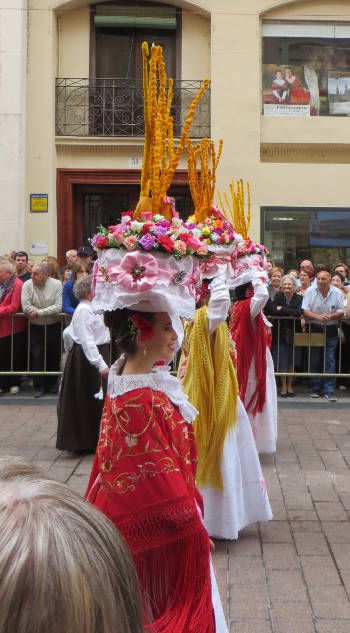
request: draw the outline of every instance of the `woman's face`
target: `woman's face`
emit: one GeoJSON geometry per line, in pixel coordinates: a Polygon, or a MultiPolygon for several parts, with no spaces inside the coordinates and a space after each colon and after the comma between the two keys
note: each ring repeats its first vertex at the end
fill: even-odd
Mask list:
{"type": "Polygon", "coordinates": [[[310,278],[308,274],[305,271],[301,270],[300,273],[299,277],[301,285],[304,287],[306,286],[310,286],[310,278]]]}
{"type": "Polygon", "coordinates": [[[280,285],[282,276],[280,272],[279,271],[275,271],[271,276],[271,283],[274,288],[280,288],[280,285]]]}
{"type": "Polygon", "coordinates": [[[342,266],[337,266],[334,272],[338,272],[340,273],[346,278],[347,276],[345,268],[342,266]]]}
{"type": "Polygon", "coordinates": [[[283,282],[283,286],[282,289],[285,295],[289,295],[293,294],[294,290],[294,287],[292,281],[288,279],[287,279],[283,282]]]}
{"type": "Polygon", "coordinates": [[[273,267],[271,261],[267,261],[267,272],[269,272],[272,268],[273,267]]]}
{"type": "Polygon", "coordinates": [[[163,361],[168,364],[174,356],[177,345],[176,345],[178,337],[172,325],[171,319],[167,313],[156,313],[156,321],[153,326],[153,334],[146,344],[146,348],[155,355],[155,362],[159,361],[163,361]]]}
{"type": "Polygon", "coordinates": [[[275,77],[276,75],[276,79],[280,80],[283,79],[283,75],[281,71],[277,71],[275,77]]]}
{"type": "Polygon", "coordinates": [[[331,284],[340,289],[342,289],[343,288],[343,284],[339,276],[338,275],[334,275],[331,280],[331,284]]]}

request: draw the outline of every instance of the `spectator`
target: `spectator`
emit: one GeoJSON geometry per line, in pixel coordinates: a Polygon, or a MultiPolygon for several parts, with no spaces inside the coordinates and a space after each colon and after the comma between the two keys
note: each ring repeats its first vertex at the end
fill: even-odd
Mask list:
{"type": "MultiPolygon", "coordinates": [[[[336,367],[339,368],[339,352],[341,353],[340,368],[341,373],[349,373],[350,367],[350,326],[349,322],[350,314],[350,303],[349,296],[350,289],[344,285],[345,279],[343,275],[339,272],[332,272],[331,284],[338,288],[342,293],[344,304],[344,318],[341,323],[340,336],[340,346],[338,347],[336,361],[336,367]]],[[[339,390],[346,390],[345,378],[339,379],[339,390]]]]}
{"type": "Polygon", "coordinates": [[[275,265],[273,261],[274,260],[267,260],[266,270],[268,274],[270,273],[271,269],[275,267],[275,265]]]}
{"type": "Polygon", "coordinates": [[[27,265],[27,269],[31,274],[34,264],[35,266],[35,264],[34,260],[30,259],[28,259],[27,265]]]}
{"type": "MultiPolygon", "coordinates": [[[[323,373],[323,356],[325,353],[325,373],[335,373],[335,357],[338,344],[338,321],[342,318],[344,311],[344,306],[343,297],[341,291],[331,284],[331,275],[328,269],[322,268],[318,271],[317,278],[317,285],[309,288],[306,292],[303,298],[302,307],[305,318],[310,319],[311,323],[311,332],[318,333],[325,333],[326,338],[324,347],[313,347],[311,350],[311,372],[323,373]]],[[[336,402],[335,391],[335,378],[327,378],[311,377],[311,383],[312,391],[311,398],[320,398],[322,387],[322,381],[326,400],[332,402],[336,402]]]]}
{"type": "MultiPolygon", "coordinates": [[[[309,275],[310,279],[310,283],[312,283],[315,279],[315,269],[313,263],[309,260],[303,260],[300,265],[299,269],[300,271],[302,270],[306,271],[309,275]]],[[[317,283],[315,280],[315,284],[317,283]]]]}
{"type": "Polygon", "coordinates": [[[42,263],[46,264],[48,268],[49,272],[49,277],[51,277],[62,282],[63,281],[59,266],[58,261],[55,257],[51,256],[48,256],[42,260],[42,263]]]}
{"type": "Polygon", "coordinates": [[[63,280],[62,279],[64,286],[71,277],[71,269],[67,266],[69,265],[65,265],[61,270],[61,272],[63,280]]]}
{"type": "MultiPolygon", "coordinates": [[[[16,276],[16,268],[12,263],[5,259],[0,262],[0,371],[11,371],[11,342],[13,345],[13,371],[19,371],[24,370],[25,366],[26,336],[26,319],[22,317],[11,318],[11,315],[21,311],[21,292],[23,284],[21,280],[16,276]]],[[[2,375],[0,378],[0,393],[3,394],[9,391],[12,394],[19,393],[20,377],[11,375],[6,376],[2,375]]]]}
{"type": "Polygon", "coordinates": [[[2,458],[0,462],[0,577],[1,595],[0,630],[7,633],[34,633],[51,631],[58,633],[143,633],[140,591],[134,566],[124,541],[108,519],[64,484],[49,479],[45,473],[25,460],[2,458]]]}
{"type": "MultiPolygon", "coordinates": [[[[30,321],[31,366],[32,370],[38,372],[49,371],[58,372],[60,368],[61,344],[61,331],[59,314],[62,309],[62,285],[60,281],[49,277],[48,266],[43,263],[33,266],[32,279],[25,282],[22,289],[22,306],[30,321]],[[46,344],[46,356],[45,353],[45,342],[46,344]]],[[[36,375],[33,380],[36,389],[35,398],[41,398],[47,389],[52,393],[57,393],[57,376],[36,375]]]]}
{"type": "Polygon", "coordinates": [[[15,250],[9,250],[4,254],[4,258],[11,262],[12,264],[15,260],[16,252],[15,250]]]}
{"type": "Polygon", "coordinates": [[[269,299],[273,299],[276,294],[276,293],[280,291],[280,287],[281,281],[283,274],[283,270],[279,267],[274,267],[270,270],[269,275],[270,283],[268,287],[269,299]]]}
{"type": "Polygon", "coordinates": [[[92,247],[84,246],[79,248],[77,252],[78,260],[86,265],[89,273],[93,272],[92,271],[92,267],[93,251],[91,248],[92,247]]]}
{"type": "Polygon", "coordinates": [[[31,274],[28,270],[28,254],[24,251],[18,251],[15,256],[15,261],[17,273],[17,276],[23,283],[29,279],[31,279],[31,274]]]}
{"type": "Polygon", "coordinates": [[[75,263],[77,262],[78,256],[77,250],[73,249],[66,251],[66,257],[67,267],[70,269],[72,269],[75,263]]]}
{"type": "Polygon", "coordinates": [[[342,275],[344,276],[344,286],[348,286],[350,285],[349,278],[349,268],[344,263],[340,262],[334,266],[332,272],[332,276],[334,275],[333,274],[338,272],[342,275]]]}
{"type": "Polygon", "coordinates": [[[79,262],[73,265],[71,277],[64,285],[63,290],[63,311],[67,314],[73,315],[76,308],[79,302],[74,293],[73,290],[74,283],[79,279],[83,277],[88,275],[87,269],[85,263],[79,262]]]}
{"type": "Polygon", "coordinates": [[[299,277],[300,283],[300,287],[297,292],[303,297],[307,289],[310,287],[311,281],[310,275],[303,269],[301,269],[300,272],[299,277]]]}
{"type": "Polygon", "coordinates": [[[79,302],[74,314],[71,323],[64,333],[65,346],[70,349],[63,374],[57,410],[58,416],[57,449],[75,452],[87,452],[95,453],[99,435],[100,423],[104,399],[101,392],[101,398],[95,397],[102,383],[102,378],[106,379],[108,375],[109,348],[110,336],[109,330],[104,324],[103,316],[93,312],[91,301],[92,297],[91,293],[92,277],[87,275],[74,283],[74,292],[79,302]]]}
{"type": "MultiPolygon", "coordinates": [[[[282,278],[281,285],[282,291],[276,294],[273,301],[274,309],[273,314],[280,317],[292,317],[299,318],[301,314],[302,297],[296,293],[296,278],[292,275],[286,275],[282,278]]],[[[293,358],[294,332],[300,328],[295,323],[292,319],[282,319],[279,322],[280,329],[279,332],[279,352],[277,365],[277,369],[282,372],[293,372],[293,358]]],[[[286,398],[295,396],[292,385],[294,379],[290,376],[281,376],[281,397],[286,398]]]]}

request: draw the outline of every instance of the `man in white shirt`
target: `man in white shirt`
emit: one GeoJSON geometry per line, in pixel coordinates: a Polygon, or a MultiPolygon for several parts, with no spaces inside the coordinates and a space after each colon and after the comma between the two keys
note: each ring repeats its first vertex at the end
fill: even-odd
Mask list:
{"type": "MultiPolygon", "coordinates": [[[[313,347],[311,350],[311,372],[320,373],[324,371],[331,374],[336,372],[336,351],[338,344],[338,321],[342,318],[344,311],[343,297],[341,291],[331,284],[331,272],[327,269],[320,269],[317,275],[317,286],[310,286],[307,290],[304,295],[302,306],[304,317],[310,320],[311,324],[311,331],[321,333],[325,332],[326,337],[325,348],[321,347],[313,347]],[[322,354],[325,353],[325,360],[322,354]]],[[[326,399],[331,402],[336,402],[335,391],[335,378],[322,379],[318,377],[312,377],[311,382],[312,391],[311,397],[316,398],[320,397],[323,383],[324,394],[326,399]]]]}
{"type": "MultiPolygon", "coordinates": [[[[62,310],[62,282],[48,276],[48,267],[44,264],[38,264],[33,267],[32,278],[23,284],[21,299],[23,311],[31,322],[30,331],[31,370],[39,372],[48,371],[60,372],[61,344],[61,322],[58,315],[62,310]]],[[[47,390],[51,393],[57,393],[57,375],[46,376],[41,374],[34,376],[33,382],[36,389],[35,398],[41,398],[47,390]]]]}

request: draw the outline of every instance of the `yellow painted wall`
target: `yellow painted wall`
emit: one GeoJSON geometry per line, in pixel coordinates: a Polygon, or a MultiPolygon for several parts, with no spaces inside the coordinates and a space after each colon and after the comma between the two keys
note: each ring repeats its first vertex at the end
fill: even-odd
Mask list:
{"type": "MultiPolygon", "coordinates": [[[[201,0],[200,8],[196,9],[196,3],[187,1],[183,16],[182,53],[182,78],[199,80],[210,73],[212,80],[211,104],[212,118],[212,136],[216,141],[223,136],[224,147],[217,180],[218,188],[227,190],[232,177],[242,177],[250,180],[253,200],[252,234],[254,238],[259,238],[260,222],[260,207],[265,205],[314,206],[349,206],[348,186],[350,166],[346,164],[284,164],[260,162],[260,143],[340,143],[350,143],[350,131],[348,118],[315,117],[297,120],[285,118],[265,118],[261,116],[261,55],[260,18],[302,20],[350,20],[350,5],[349,0],[281,2],[274,0],[201,0]]],[[[54,134],[54,79],[56,71],[62,76],[88,77],[89,59],[89,11],[87,4],[76,10],[77,2],[62,0],[51,0],[51,4],[61,12],[56,16],[51,10],[44,10],[45,0],[31,0],[32,9],[41,7],[41,11],[31,11],[28,34],[27,183],[27,193],[48,192],[50,211],[47,217],[27,216],[27,240],[48,238],[51,253],[56,249],[55,181],[57,167],[82,168],[129,168],[129,157],[142,154],[142,148],[127,148],[119,152],[104,151],[95,148],[93,152],[67,150],[56,153],[54,134]],[[55,44],[58,32],[59,47],[55,44]]]]}
{"type": "Polygon", "coordinates": [[[67,11],[58,17],[58,76],[64,78],[85,78],[89,77],[89,52],[90,30],[90,10],[88,6],[76,11],[67,11]]]}
{"type": "Polygon", "coordinates": [[[182,58],[181,79],[187,80],[202,79],[210,76],[210,39],[211,31],[209,18],[202,15],[184,10],[182,13],[182,58]]]}

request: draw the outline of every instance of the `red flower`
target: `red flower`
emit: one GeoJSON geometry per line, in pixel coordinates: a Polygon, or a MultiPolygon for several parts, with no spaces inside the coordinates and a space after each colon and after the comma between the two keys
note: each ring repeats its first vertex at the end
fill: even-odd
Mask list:
{"type": "Polygon", "coordinates": [[[191,233],[182,233],[178,236],[179,238],[179,239],[183,241],[187,244],[187,241],[193,237],[191,233]]]}
{"type": "Polygon", "coordinates": [[[108,226],[108,232],[110,233],[114,233],[114,232],[116,229],[118,225],[110,225],[112,226],[108,226]]]}
{"type": "Polygon", "coordinates": [[[222,244],[226,243],[226,237],[223,235],[221,235],[220,238],[220,243],[222,244]]]}
{"type": "Polygon", "coordinates": [[[150,230],[154,225],[155,224],[151,221],[146,221],[142,229],[142,234],[145,234],[149,232],[150,230]]]}
{"type": "Polygon", "coordinates": [[[161,236],[157,237],[157,242],[161,245],[163,249],[170,253],[174,252],[175,245],[173,241],[170,237],[165,235],[166,236],[161,236]]]}
{"type": "Polygon", "coordinates": [[[108,243],[108,236],[101,236],[103,237],[99,237],[97,241],[97,248],[98,248],[102,249],[107,247],[108,243]]]}
{"type": "Polygon", "coordinates": [[[144,342],[152,338],[153,334],[153,326],[152,322],[144,317],[141,313],[137,313],[131,319],[133,324],[137,329],[139,331],[140,335],[141,342],[144,342]]]}

